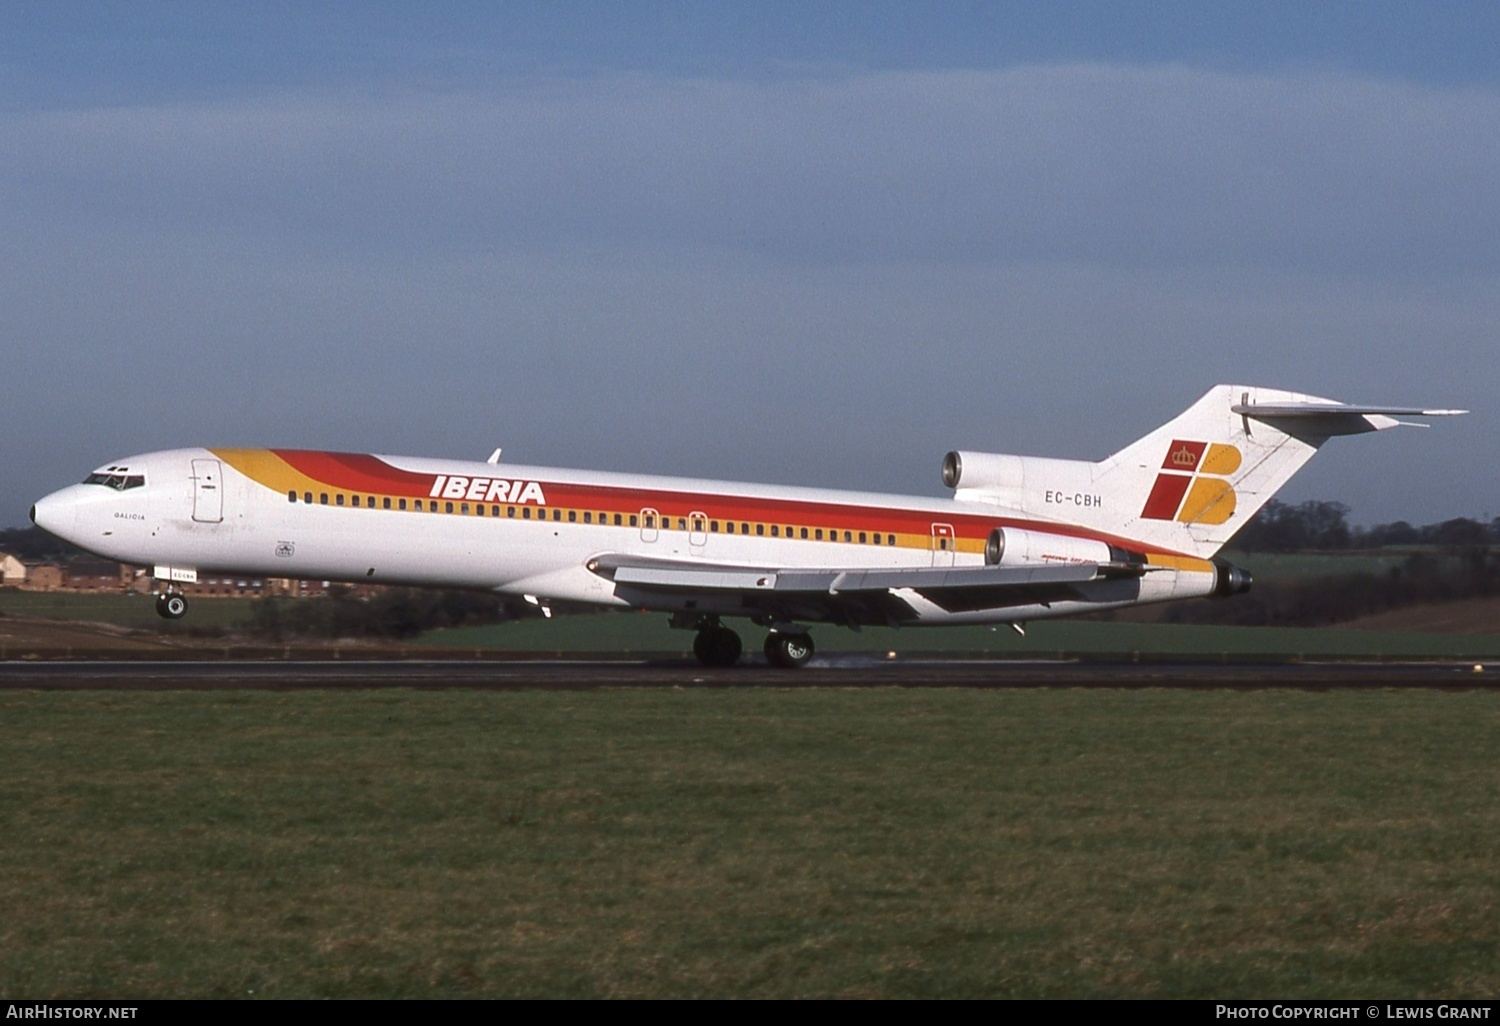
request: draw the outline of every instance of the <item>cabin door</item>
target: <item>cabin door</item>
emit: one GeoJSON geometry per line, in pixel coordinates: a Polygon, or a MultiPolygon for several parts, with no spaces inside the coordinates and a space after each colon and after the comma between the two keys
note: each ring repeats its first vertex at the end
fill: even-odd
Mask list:
{"type": "Polygon", "coordinates": [[[220,461],[212,459],[193,459],[192,464],[193,498],[193,519],[198,522],[209,523],[221,522],[223,517],[222,470],[220,461]]]}
{"type": "Polygon", "coordinates": [[[932,566],[954,566],[956,549],[956,534],[952,525],[944,523],[932,523],[931,531],[932,566]]]}

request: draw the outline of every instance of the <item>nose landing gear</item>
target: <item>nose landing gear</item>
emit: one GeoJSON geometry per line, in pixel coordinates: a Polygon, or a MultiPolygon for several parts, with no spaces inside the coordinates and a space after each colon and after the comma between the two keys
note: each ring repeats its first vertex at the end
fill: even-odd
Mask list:
{"type": "Polygon", "coordinates": [[[185,596],[176,592],[168,592],[157,596],[155,609],[158,615],[164,619],[173,620],[181,619],[186,614],[187,606],[185,596]]]}

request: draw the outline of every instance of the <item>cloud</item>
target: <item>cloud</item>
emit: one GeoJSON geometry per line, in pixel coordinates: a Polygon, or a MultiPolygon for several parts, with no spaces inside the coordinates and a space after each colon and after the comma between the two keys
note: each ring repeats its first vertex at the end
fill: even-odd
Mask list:
{"type": "MultiPolygon", "coordinates": [[[[1187,69],[1072,65],[983,72],[839,73],[740,82],[634,76],[512,80],[446,93],[389,85],[363,92],[284,93],[222,102],[0,114],[0,327],[16,375],[51,388],[0,412],[14,445],[12,520],[39,491],[120,453],[202,440],[310,444],[461,454],[503,444],[520,459],[933,492],[938,456],[952,445],[1091,458],[1152,427],[1217,380],[1238,379],[1355,399],[1471,404],[1499,368],[1489,333],[1499,314],[1500,203],[1489,180],[1500,155],[1500,96],[1332,75],[1226,75],[1187,69]]],[[[1307,471],[1365,519],[1477,513],[1489,483],[1455,478],[1456,457],[1400,441],[1400,494],[1352,464],[1307,471]]],[[[1494,425],[1477,417],[1444,437],[1461,441],[1494,425]]]]}
{"type": "Polygon", "coordinates": [[[504,247],[569,242],[690,244],[743,249],[783,259],[1069,260],[1126,265],[1243,261],[1329,268],[1494,267],[1498,219],[1488,180],[1500,154],[1500,96],[1332,76],[1233,76],[1180,68],[1123,68],[1079,65],[976,72],[870,74],[760,82],[667,80],[638,76],[507,82],[483,92],[278,96],[228,104],[37,113],[5,120],[11,171],[60,198],[86,186],[104,212],[356,244],[504,247]]]}

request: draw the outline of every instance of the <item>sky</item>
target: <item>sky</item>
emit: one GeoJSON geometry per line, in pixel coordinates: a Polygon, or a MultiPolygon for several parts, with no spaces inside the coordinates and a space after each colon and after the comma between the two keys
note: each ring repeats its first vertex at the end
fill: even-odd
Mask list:
{"type": "Polygon", "coordinates": [[[940,458],[951,448],[1097,460],[1168,420],[1218,381],[1287,388],[1351,402],[1472,408],[1469,417],[1330,443],[1280,497],[1344,502],[1355,524],[1500,516],[1493,446],[1500,423],[1500,54],[1500,4],[1432,2],[766,3],[8,3],[0,19],[0,526],[22,525],[33,500],[127,454],[191,445],[283,446],[481,459],[501,445],[509,462],[941,495],[940,458]]]}

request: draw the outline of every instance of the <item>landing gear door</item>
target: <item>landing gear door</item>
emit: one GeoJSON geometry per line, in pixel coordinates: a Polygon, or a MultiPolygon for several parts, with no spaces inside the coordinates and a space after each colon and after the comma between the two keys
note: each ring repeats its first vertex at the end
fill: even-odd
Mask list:
{"type": "Polygon", "coordinates": [[[220,461],[212,459],[193,459],[192,464],[193,502],[193,521],[207,523],[217,523],[223,520],[222,470],[220,461]]]}

